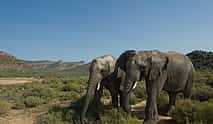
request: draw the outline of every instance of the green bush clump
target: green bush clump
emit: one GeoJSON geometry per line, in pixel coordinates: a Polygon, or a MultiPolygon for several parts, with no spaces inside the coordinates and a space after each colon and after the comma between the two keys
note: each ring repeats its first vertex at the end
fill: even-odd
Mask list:
{"type": "Polygon", "coordinates": [[[11,108],[10,104],[6,101],[2,100],[0,100],[0,115],[2,115],[7,114],[7,113],[10,109],[11,108]]]}
{"type": "Polygon", "coordinates": [[[196,123],[209,124],[213,122],[213,114],[212,116],[213,110],[213,101],[205,102],[197,102],[189,100],[182,100],[178,102],[177,103],[177,104],[174,110],[173,109],[172,118],[176,120],[177,124],[183,124],[188,122],[189,123],[196,123]]]}
{"type": "Polygon", "coordinates": [[[59,112],[52,112],[45,114],[38,117],[36,120],[35,124],[64,124],[63,120],[62,119],[62,114],[59,112]]]}
{"type": "Polygon", "coordinates": [[[175,109],[173,110],[172,115],[173,119],[175,119],[178,124],[183,124],[187,121],[186,120],[192,119],[193,115],[192,116],[193,111],[193,107],[194,103],[190,100],[181,100],[177,102],[176,105],[175,109]]]}
{"type": "Polygon", "coordinates": [[[73,82],[65,84],[62,88],[62,91],[71,91],[80,92],[80,85],[76,83],[73,82]]]}
{"type": "Polygon", "coordinates": [[[209,87],[211,86],[205,85],[204,86],[200,86],[193,89],[192,99],[200,101],[207,101],[212,98],[213,98],[213,88],[209,87]]]}
{"type": "Polygon", "coordinates": [[[25,104],[23,100],[17,100],[16,103],[11,107],[14,109],[24,109],[25,108],[25,104]]]}
{"type": "Polygon", "coordinates": [[[27,96],[29,97],[25,98],[24,102],[26,107],[35,107],[40,105],[44,103],[44,100],[39,97],[33,96],[27,96]]]}
{"type": "Polygon", "coordinates": [[[98,120],[98,123],[103,124],[141,124],[141,122],[136,119],[136,118],[129,115],[123,111],[121,110],[115,109],[113,109],[111,110],[103,115],[102,114],[99,122],[98,120]]]}
{"type": "Polygon", "coordinates": [[[130,101],[128,102],[132,105],[137,103],[141,101],[132,93],[130,96],[130,101]]]}
{"type": "Polygon", "coordinates": [[[157,97],[157,106],[160,113],[163,113],[167,112],[169,103],[169,97],[167,93],[168,92],[163,91],[161,92],[160,93],[157,97]]]}
{"type": "Polygon", "coordinates": [[[145,82],[143,81],[140,82],[139,81],[136,87],[133,91],[134,94],[138,99],[145,100],[147,96],[146,95],[146,89],[145,82]]]}

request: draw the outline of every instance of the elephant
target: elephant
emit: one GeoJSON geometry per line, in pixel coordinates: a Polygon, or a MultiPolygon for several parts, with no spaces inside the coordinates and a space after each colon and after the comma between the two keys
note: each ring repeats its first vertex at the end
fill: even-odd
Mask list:
{"type": "MultiPolygon", "coordinates": [[[[148,50],[144,51],[136,51],[132,52],[130,56],[126,59],[124,63],[126,63],[125,68],[126,75],[125,76],[125,80],[123,84],[123,94],[122,98],[123,102],[123,108],[126,112],[130,112],[129,101],[129,94],[132,89],[132,85],[137,81],[144,79],[146,83],[147,102],[146,103],[144,124],[156,124],[158,120],[158,113],[156,99],[157,96],[161,90],[165,90],[169,95],[169,111],[171,111],[172,106],[175,106],[176,97],[178,93],[183,93],[184,98],[190,98],[193,85],[193,78],[194,68],[192,63],[188,57],[182,54],[175,52],[161,52],[157,50],[148,50]]],[[[124,54],[129,51],[125,51],[124,54]]],[[[123,65],[120,66],[123,67],[123,65]]]]}
{"type": "MultiPolygon", "coordinates": [[[[117,77],[121,77],[121,81],[120,88],[121,93],[123,93],[122,92],[124,89],[123,84],[125,80],[126,73],[127,71],[126,72],[126,67],[128,59],[135,55],[135,52],[137,51],[133,50],[128,50],[124,52],[119,56],[119,57],[116,62],[115,67],[115,71],[113,72],[116,78],[117,77]],[[118,75],[121,74],[122,74],[122,76],[118,75]]],[[[124,94],[121,94],[121,96],[120,101],[121,99],[121,104],[120,104],[123,109],[124,107],[124,105],[122,101],[123,101],[122,98],[123,98],[122,95],[124,94]]],[[[134,89],[136,87],[137,83],[135,80],[134,83],[132,85],[132,89],[134,89]]],[[[131,108],[128,108],[128,112],[130,109],[131,108]]]]}
{"type": "Polygon", "coordinates": [[[96,105],[100,102],[100,98],[102,94],[103,90],[104,87],[109,90],[110,93],[112,98],[112,103],[114,107],[117,107],[118,105],[118,97],[120,93],[121,95],[120,88],[121,77],[123,77],[123,80],[125,76],[121,73],[115,76],[114,72],[116,60],[113,56],[109,55],[105,55],[96,58],[92,60],[89,70],[90,73],[89,76],[87,89],[85,101],[81,112],[80,119],[82,124],[84,124],[85,116],[90,103],[91,103],[92,99],[96,107],[96,105]]]}

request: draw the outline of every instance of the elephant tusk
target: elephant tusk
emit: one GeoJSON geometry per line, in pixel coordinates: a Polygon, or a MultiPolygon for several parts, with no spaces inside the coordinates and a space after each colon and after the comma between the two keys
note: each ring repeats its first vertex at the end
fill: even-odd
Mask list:
{"type": "Polygon", "coordinates": [[[132,89],[135,89],[137,85],[138,82],[136,81],[132,89]]]}
{"type": "Polygon", "coordinates": [[[97,88],[98,91],[100,88],[100,83],[99,81],[97,88]]]}

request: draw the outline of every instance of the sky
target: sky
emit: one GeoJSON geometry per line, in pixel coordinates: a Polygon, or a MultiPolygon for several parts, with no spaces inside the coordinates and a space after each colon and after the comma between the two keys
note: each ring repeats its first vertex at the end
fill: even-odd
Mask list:
{"type": "Polygon", "coordinates": [[[141,50],[148,50],[175,51],[185,53],[195,50],[200,50],[213,51],[213,0],[0,0],[0,50],[8,52],[16,56],[17,58],[31,60],[53,60],[76,61],[84,60],[85,61],[89,61],[98,56],[110,54],[116,57],[118,57],[123,51],[132,49],[141,50]]]}

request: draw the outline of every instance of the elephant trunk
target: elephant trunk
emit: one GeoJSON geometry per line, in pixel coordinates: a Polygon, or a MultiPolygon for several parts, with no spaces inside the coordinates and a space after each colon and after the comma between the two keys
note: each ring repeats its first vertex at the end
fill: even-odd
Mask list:
{"type": "Polygon", "coordinates": [[[129,100],[130,94],[131,89],[133,84],[132,81],[129,80],[125,80],[124,85],[124,87],[122,95],[122,108],[125,110],[123,111],[130,112],[129,100]]]}
{"type": "Polygon", "coordinates": [[[85,116],[88,109],[89,105],[91,101],[94,97],[97,84],[101,81],[99,79],[91,78],[90,78],[88,82],[88,84],[86,96],[83,108],[81,114],[81,119],[80,117],[81,121],[81,124],[84,124],[85,116]]]}

